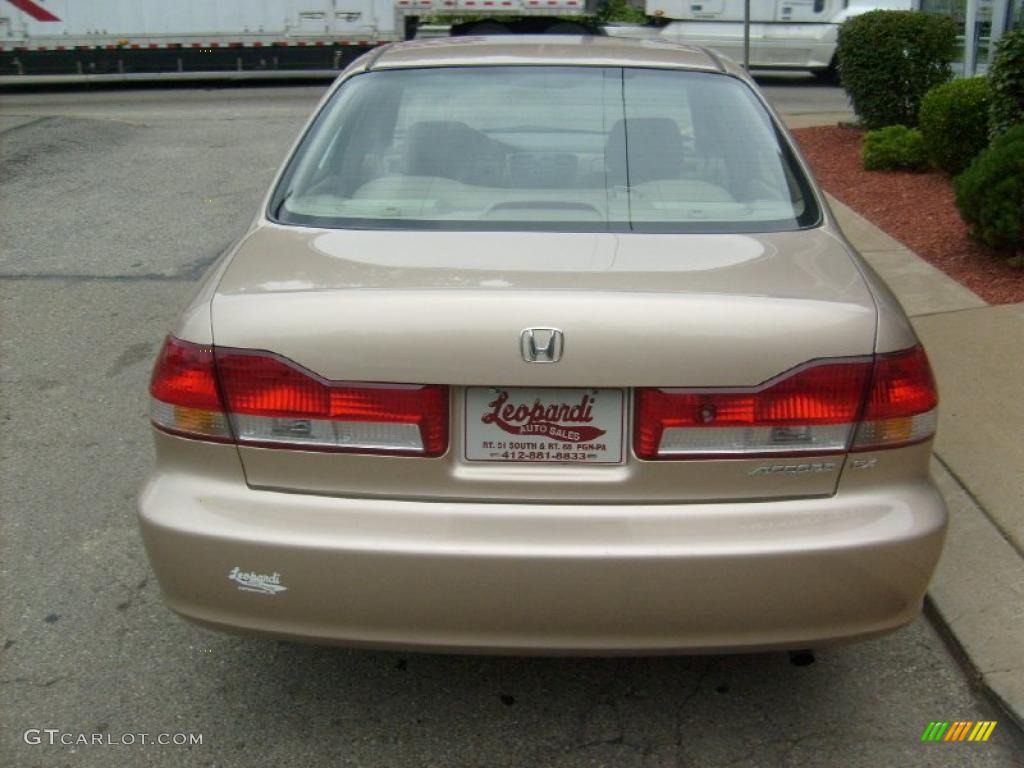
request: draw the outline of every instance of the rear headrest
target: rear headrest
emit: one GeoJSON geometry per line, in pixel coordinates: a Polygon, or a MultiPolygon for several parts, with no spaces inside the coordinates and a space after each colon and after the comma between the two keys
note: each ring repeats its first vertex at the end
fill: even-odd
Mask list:
{"type": "Polygon", "coordinates": [[[504,145],[490,138],[484,133],[458,121],[423,121],[410,126],[408,138],[407,161],[407,172],[411,175],[444,177],[472,184],[493,184],[496,174],[504,163],[504,145]]]}
{"type": "Polygon", "coordinates": [[[413,124],[409,129],[407,157],[409,175],[434,176],[455,178],[460,164],[461,156],[465,149],[467,135],[475,132],[464,123],[455,121],[426,121],[413,124]]]}
{"type": "Polygon", "coordinates": [[[629,184],[636,184],[654,180],[680,178],[684,159],[684,145],[676,122],[667,118],[628,118],[614,122],[610,131],[606,146],[606,157],[609,171],[615,176],[624,180],[626,175],[626,148],[628,139],[629,161],[629,184]]]}

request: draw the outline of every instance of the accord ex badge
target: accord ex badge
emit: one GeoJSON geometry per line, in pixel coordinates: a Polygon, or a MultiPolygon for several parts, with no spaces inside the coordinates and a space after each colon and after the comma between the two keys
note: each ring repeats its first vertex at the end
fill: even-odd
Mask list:
{"type": "Polygon", "coordinates": [[[271,595],[275,595],[288,589],[281,584],[281,575],[277,572],[270,574],[261,574],[243,571],[236,565],[228,574],[228,578],[237,583],[239,591],[248,591],[271,595]]]}
{"type": "Polygon", "coordinates": [[[560,329],[547,327],[524,329],[521,333],[521,354],[524,361],[530,363],[556,363],[561,359],[564,343],[563,333],[560,329]]]}
{"type": "Polygon", "coordinates": [[[812,473],[824,473],[836,471],[836,462],[816,462],[814,463],[764,465],[757,467],[748,473],[752,476],[777,475],[798,475],[812,473]]]}

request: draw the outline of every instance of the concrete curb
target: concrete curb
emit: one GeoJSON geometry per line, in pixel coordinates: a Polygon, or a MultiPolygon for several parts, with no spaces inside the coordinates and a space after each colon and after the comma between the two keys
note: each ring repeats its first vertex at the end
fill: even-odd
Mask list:
{"type": "Polygon", "coordinates": [[[1019,377],[1005,369],[1007,338],[987,331],[996,321],[1024,339],[1024,307],[993,307],[832,197],[829,204],[848,239],[880,273],[903,304],[930,353],[944,400],[932,474],[950,509],[950,528],[943,555],[929,590],[928,613],[955,644],[980,685],[1022,730],[1024,726],[1024,573],[1024,557],[1016,544],[1021,511],[1012,504],[1024,491],[1022,473],[1011,468],[1024,466],[1024,447],[1002,451],[1003,441],[991,439],[993,431],[1024,435],[1024,406],[1018,411],[998,409],[1005,421],[985,427],[999,416],[978,414],[978,408],[1003,401],[995,391],[1006,378],[1019,384],[1019,377]],[[956,433],[968,430],[984,438],[965,449],[956,433]],[[982,366],[990,360],[991,374],[971,369],[970,377],[964,366],[982,366]],[[981,504],[992,498],[996,515],[981,504]],[[951,333],[949,325],[955,326],[960,334],[951,333]]]}
{"type": "Polygon", "coordinates": [[[984,688],[1020,727],[1024,730],[1024,663],[1020,649],[1024,639],[1024,561],[939,458],[933,461],[933,476],[950,509],[950,527],[942,558],[929,590],[930,613],[956,645],[984,688]]]}

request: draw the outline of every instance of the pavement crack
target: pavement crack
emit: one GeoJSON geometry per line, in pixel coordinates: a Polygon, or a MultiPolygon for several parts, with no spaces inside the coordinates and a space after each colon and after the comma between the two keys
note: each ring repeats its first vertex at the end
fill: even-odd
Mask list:
{"type": "Polygon", "coordinates": [[[0,280],[9,281],[56,281],[79,282],[177,282],[193,282],[196,278],[189,274],[176,274],[154,273],[103,275],[99,274],[71,273],[0,273],[0,280]]]}
{"type": "Polygon", "coordinates": [[[44,116],[16,126],[0,131],[0,134],[5,136],[14,132],[39,125],[41,123],[54,120],[55,116],[44,116]]]}
{"type": "Polygon", "coordinates": [[[685,713],[690,703],[700,695],[704,682],[711,672],[711,662],[707,660],[704,664],[693,686],[692,690],[685,695],[676,707],[675,740],[675,746],[677,750],[677,754],[682,754],[684,742],[684,732],[683,721],[685,713]]]}
{"type": "Polygon", "coordinates": [[[49,688],[57,683],[67,679],[70,676],[64,675],[43,682],[39,682],[27,677],[18,677],[0,680],[0,685],[21,684],[25,684],[41,688],[49,688]]]}
{"type": "Polygon", "coordinates": [[[171,272],[156,272],[125,274],[101,274],[46,272],[0,272],[0,281],[48,281],[121,283],[144,282],[195,282],[230,248],[229,244],[217,250],[215,254],[198,258],[171,272]]]}

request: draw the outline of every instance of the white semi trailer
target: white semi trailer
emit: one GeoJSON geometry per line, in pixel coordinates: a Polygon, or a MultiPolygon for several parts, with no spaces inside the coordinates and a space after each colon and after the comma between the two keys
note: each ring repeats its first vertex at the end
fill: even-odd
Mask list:
{"type": "MultiPolygon", "coordinates": [[[[750,28],[749,37],[751,66],[762,69],[805,69],[827,76],[834,72],[838,26],[848,17],[874,9],[911,10],[914,0],[750,0],[750,28]]],[[[655,36],[659,38],[708,46],[737,61],[744,61],[744,0],[646,0],[646,13],[655,20],[656,28],[632,25],[607,25],[608,34],[623,36],[655,36]]]]}
{"type": "Polygon", "coordinates": [[[525,19],[539,32],[560,23],[565,28],[565,17],[592,18],[598,0],[0,0],[0,75],[63,73],[100,73],[337,68],[373,46],[414,36],[417,19],[428,16],[486,16],[525,19]]]}
{"type": "MultiPolygon", "coordinates": [[[[13,76],[48,74],[107,74],[114,73],[252,71],[336,69],[375,45],[414,37],[419,19],[437,21],[471,19],[452,28],[454,34],[517,32],[602,32],[591,24],[601,0],[215,0],[0,0],[0,75],[9,83],[13,76]]],[[[876,7],[909,7],[912,0],[752,0],[751,59],[753,66],[790,67],[827,71],[833,61],[837,24],[850,14],[876,7]]],[[[655,21],[648,25],[607,25],[603,31],[612,35],[656,37],[706,45],[736,59],[742,59],[743,0],[646,0],[645,12],[655,21]]]]}

